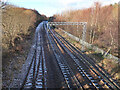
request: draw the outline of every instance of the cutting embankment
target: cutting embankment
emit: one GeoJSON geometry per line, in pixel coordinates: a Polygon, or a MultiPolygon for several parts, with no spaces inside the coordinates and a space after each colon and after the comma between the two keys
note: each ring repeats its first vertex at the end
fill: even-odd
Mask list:
{"type": "Polygon", "coordinates": [[[48,18],[44,15],[41,15],[35,10],[23,8],[17,7],[13,5],[7,4],[2,8],[1,6],[2,12],[2,29],[3,27],[2,34],[2,67],[3,75],[2,77],[3,81],[3,86],[4,88],[9,87],[11,82],[16,78],[17,78],[19,73],[21,73],[21,69],[23,64],[24,64],[28,54],[29,50],[30,47],[32,43],[32,39],[33,39],[36,26],[42,21],[47,19],[48,18]]]}

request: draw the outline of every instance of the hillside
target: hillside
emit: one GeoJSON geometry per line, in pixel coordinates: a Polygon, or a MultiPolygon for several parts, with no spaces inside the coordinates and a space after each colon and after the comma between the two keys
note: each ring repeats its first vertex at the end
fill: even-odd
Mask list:
{"type": "Polygon", "coordinates": [[[24,64],[28,54],[30,47],[33,42],[32,40],[34,36],[35,29],[39,23],[43,21],[43,20],[47,20],[47,17],[44,15],[39,14],[38,11],[30,9],[22,8],[12,5],[4,3],[3,2],[3,6],[0,7],[2,10],[2,62],[3,80],[3,87],[8,87],[13,80],[13,79],[17,77],[18,72],[19,74],[23,64],[24,64]]]}
{"type": "Polygon", "coordinates": [[[3,44],[2,42],[3,50],[4,51],[3,53],[4,55],[4,52],[9,51],[7,50],[15,46],[15,41],[17,41],[19,39],[23,40],[22,39],[22,35],[28,35],[32,32],[34,32],[33,29],[34,28],[42,21],[46,19],[46,17],[41,15],[35,10],[28,9],[16,7],[17,6],[7,5],[6,6],[3,10],[2,13],[2,19],[3,35],[3,39],[2,37],[3,44]]]}
{"type": "MultiPolygon", "coordinates": [[[[93,6],[89,8],[76,10],[71,10],[62,12],[61,14],[57,14],[52,17],[51,18],[52,21],[61,22],[87,22],[87,29],[86,36],[86,40],[88,43],[98,47],[99,48],[105,51],[107,53],[100,54],[102,53],[98,53],[91,49],[85,48],[85,52],[84,53],[88,55],[90,57],[97,62],[97,64],[101,66],[108,74],[112,76],[112,79],[117,80],[117,81],[120,85],[120,64],[115,62],[111,59],[107,59],[103,56],[108,55],[108,53],[109,53],[119,58],[120,58],[119,53],[120,48],[119,47],[118,34],[119,36],[118,25],[119,27],[118,20],[118,11],[119,9],[118,4],[103,6],[98,2],[95,2],[93,6]]],[[[82,34],[83,30],[82,25],[77,27],[78,26],[69,25],[71,26],[57,26],[59,27],[75,36],[80,37],[78,38],[82,39],[82,34]]],[[[55,30],[60,34],[75,46],[80,49],[81,49],[82,45],[79,42],[72,39],[67,35],[60,30],[55,30]]]]}
{"type": "MultiPolygon", "coordinates": [[[[87,34],[86,38],[87,42],[99,47],[100,48],[118,57],[119,57],[118,52],[118,4],[103,6],[98,2],[95,2],[93,7],[92,5],[92,7],[80,10],[74,10],[64,11],[63,13],[54,15],[54,16],[53,20],[56,21],[73,22],[87,22],[87,34]]],[[[81,37],[82,33],[81,27],[79,27],[79,31],[77,33],[76,30],[76,26],[72,26],[68,27],[61,27],[66,30],[72,34],[78,37],[81,37]]]]}

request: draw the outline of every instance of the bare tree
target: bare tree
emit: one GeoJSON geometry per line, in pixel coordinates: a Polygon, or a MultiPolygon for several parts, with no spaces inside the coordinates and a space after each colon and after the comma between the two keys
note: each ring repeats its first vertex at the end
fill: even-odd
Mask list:
{"type": "Polygon", "coordinates": [[[8,4],[6,0],[6,2],[4,2],[0,0],[0,8],[3,8],[8,4]]]}
{"type": "Polygon", "coordinates": [[[99,21],[99,17],[101,5],[99,2],[95,2],[94,5],[93,9],[92,7],[91,16],[91,24],[90,37],[90,43],[93,43],[95,38],[96,29],[98,29],[99,23],[98,25],[99,21]]]}

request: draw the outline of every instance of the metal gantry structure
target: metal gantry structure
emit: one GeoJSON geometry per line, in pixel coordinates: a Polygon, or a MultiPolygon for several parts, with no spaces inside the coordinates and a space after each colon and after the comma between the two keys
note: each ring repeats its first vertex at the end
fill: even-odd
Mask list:
{"type": "MultiPolygon", "coordinates": [[[[120,88],[118,84],[114,81],[112,79],[99,65],[95,64],[96,63],[93,59],[88,57],[87,55],[83,53],[77,48],[70,44],[67,40],[54,30],[51,29],[47,21],[44,21],[40,23],[36,29],[34,41],[35,41],[31,47],[30,52],[28,55],[24,68],[23,70],[22,68],[22,75],[25,75],[25,77],[22,83],[20,90],[24,90],[30,88],[46,88],[44,89],[51,88],[73,88],[77,88],[81,90],[88,89],[96,89],[94,90],[102,89],[106,88],[112,90],[112,89],[119,90],[120,90],[120,88]],[[29,61],[29,65],[28,63],[29,61]],[[55,72],[56,70],[56,74],[55,72]]],[[[16,82],[15,80],[15,84],[16,86],[16,82]]]]}
{"type": "MultiPolygon", "coordinates": [[[[87,22],[48,22],[49,27],[50,26],[55,25],[53,26],[66,25],[77,25],[77,30],[78,32],[78,27],[80,24],[83,28],[82,35],[82,41],[85,41],[86,40],[86,36],[87,26],[87,22]]],[[[82,47],[81,50],[84,51],[85,49],[84,45],[82,43],[82,47]]]]}

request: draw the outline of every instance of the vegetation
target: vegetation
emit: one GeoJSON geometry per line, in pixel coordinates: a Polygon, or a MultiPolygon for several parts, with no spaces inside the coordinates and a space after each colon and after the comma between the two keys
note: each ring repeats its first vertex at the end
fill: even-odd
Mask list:
{"type": "MultiPolygon", "coordinates": [[[[119,47],[118,40],[119,35],[118,30],[119,24],[118,26],[118,21],[120,21],[118,17],[118,10],[120,10],[118,6],[119,5],[115,3],[114,5],[102,6],[101,5],[99,2],[95,2],[94,4],[95,5],[90,8],[79,10],[72,10],[66,11],[61,14],[57,14],[50,18],[52,21],[61,22],[87,22],[87,31],[86,40],[87,42],[99,47],[100,48],[107,52],[107,53],[104,54],[110,53],[118,57],[119,57],[118,51],[119,47]]],[[[87,54],[90,57],[94,59],[96,62],[96,63],[100,65],[100,67],[101,67],[107,71],[107,73],[111,75],[114,80],[118,80],[117,81],[120,86],[120,68],[119,70],[120,64],[115,62],[113,61],[115,60],[105,59],[101,53],[97,53],[92,50],[88,49],[85,50],[87,51],[83,53],[87,54]]],[[[79,25],[77,29],[77,26],[58,26],[58,27],[63,29],[68,32],[80,38],[81,38],[82,34],[82,27],[80,26],[79,25]],[[78,30],[80,31],[77,31],[78,30]]],[[[81,47],[82,46],[78,43],[74,41],[68,36],[60,30],[55,30],[70,42],[76,47],[80,49],[81,47]]]]}
{"type": "Polygon", "coordinates": [[[31,46],[33,37],[34,37],[34,34],[36,26],[42,21],[45,20],[47,20],[47,17],[45,15],[41,15],[35,10],[23,8],[20,8],[16,6],[7,4],[7,3],[2,2],[2,4],[0,8],[2,9],[2,65],[3,77],[2,75],[3,83],[3,87],[9,87],[9,86],[12,82],[18,75],[17,74],[21,73],[20,71],[22,67],[23,63],[24,64],[31,46]]]}
{"type": "Polygon", "coordinates": [[[46,19],[46,17],[41,15],[35,10],[28,9],[22,8],[17,7],[12,5],[6,5],[5,8],[2,9],[2,28],[3,26],[2,35],[2,41],[3,55],[5,51],[6,52],[7,52],[12,48],[19,42],[17,41],[23,40],[22,36],[24,35],[28,35],[32,32],[34,32],[33,29],[34,28],[38,25],[37,24],[41,22],[41,21],[46,19]]]}
{"type": "MultiPolygon", "coordinates": [[[[87,42],[88,42],[101,48],[107,52],[107,53],[105,54],[110,53],[118,57],[119,57],[118,54],[118,4],[115,3],[114,5],[102,6],[101,5],[99,2],[95,2],[94,4],[95,5],[90,8],[79,10],[72,10],[66,11],[61,14],[58,14],[54,15],[54,18],[51,18],[55,21],[73,22],[87,22],[87,37],[86,35],[87,42]]],[[[82,26],[81,28],[79,25],[78,32],[76,26],[71,26],[67,27],[68,26],[64,27],[60,27],[63,29],[67,31],[72,34],[81,38],[82,34],[82,26]]]]}
{"type": "MultiPolygon", "coordinates": [[[[113,80],[115,80],[120,86],[120,64],[115,62],[114,61],[114,60],[104,58],[104,57],[101,53],[97,53],[91,49],[85,49],[86,51],[82,53],[85,54],[90,58],[92,58],[92,60],[96,62],[99,66],[105,70],[107,74],[111,76],[113,80]]],[[[80,44],[76,41],[71,38],[66,34],[62,31],[58,29],[55,29],[55,31],[59,33],[61,35],[69,42],[74,46],[77,48],[79,49],[77,50],[80,50],[82,46],[80,45],[82,44],[80,44]]]]}

